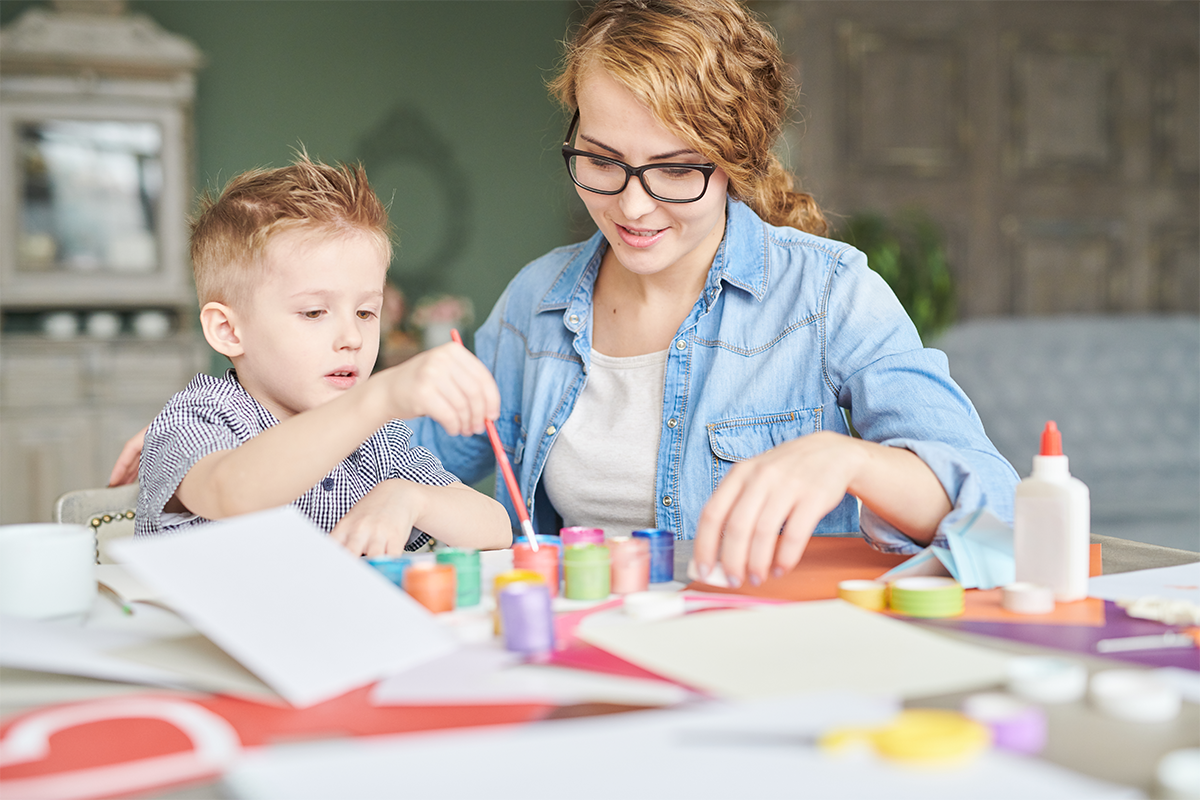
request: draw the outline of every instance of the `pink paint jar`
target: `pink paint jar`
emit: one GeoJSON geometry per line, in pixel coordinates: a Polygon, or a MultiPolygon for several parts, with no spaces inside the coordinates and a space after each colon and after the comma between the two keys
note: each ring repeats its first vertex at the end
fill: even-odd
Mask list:
{"type": "Polygon", "coordinates": [[[611,556],[611,590],[613,594],[623,595],[647,590],[649,585],[651,556],[649,540],[641,537],[617,536],[608,538],[607,543],[611,556]]]}
{"type": "Polygon", "coordinates": [[[565,527],[560,529],[560,538],[563,547],[578,544],[605,544],[604,531],[599,528],[573,527],[565,527]]]}

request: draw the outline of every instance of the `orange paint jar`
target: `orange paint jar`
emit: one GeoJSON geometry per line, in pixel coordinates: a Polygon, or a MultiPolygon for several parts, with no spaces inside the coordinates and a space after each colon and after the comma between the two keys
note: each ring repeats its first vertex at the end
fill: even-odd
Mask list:
{"type": "Polygon", "coordinates": [[[404,573],[403,588],[407,593],[433,613],[455,610],[457,589],[455,569],[453,565],[444,563],[417,563],[410,566],[404,573]]]}

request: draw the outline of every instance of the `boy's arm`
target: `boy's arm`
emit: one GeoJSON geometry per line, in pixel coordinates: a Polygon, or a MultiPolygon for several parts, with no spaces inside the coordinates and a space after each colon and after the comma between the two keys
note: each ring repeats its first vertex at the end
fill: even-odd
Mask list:
{"type": "Polygon", "coordinates": [[[497,501],[460,483],[443,486],[416,483],[401,479],[390,479],[379,484],[342,517],[330,535],[354,554],[370,556],[402,553],[412,528],[418,528],[445,544],[476,549],[502,549],[512,544],[512,531],[507,513],[497,501]]]}
{"type": "Polygon", "coordinates": [[[295,501],[390,419],[429,415],[454,435],[483,431],[485,414],[494,419],[499,413],[499,395],[489,371],[468,351],[452,343],[424,352],[393,368],[384,370],[334,399],[289,418],[234,449],[213,452],[195,463],[181,482],[175,496],[185,509],[211,520],[282,506],[295,501]]]}

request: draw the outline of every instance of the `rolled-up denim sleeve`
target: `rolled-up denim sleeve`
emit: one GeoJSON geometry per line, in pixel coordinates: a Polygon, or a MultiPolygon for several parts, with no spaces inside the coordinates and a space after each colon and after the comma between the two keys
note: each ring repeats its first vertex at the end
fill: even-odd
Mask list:
{"type": "MultiPolygon", "coordinates": [[[[912,451],[929,467],[941,484],[953,507],[941,522],[933,543],[945,546],[945,530],[982,507],[1010,524],[1018,474],[989,440],[974,406],[950,375],[947,357],[938,350],[923,347],[914,327],[887,284],[869,269],[862,254],[849,249],[833,270],[826,313],[826,375],[841,407],[847,409],[856,432],[865,440],[912,451]]],[[[863,506],[860,522],[862,532],[873,546],[886,552],[915,553],[924,548],[863,506]]]]}

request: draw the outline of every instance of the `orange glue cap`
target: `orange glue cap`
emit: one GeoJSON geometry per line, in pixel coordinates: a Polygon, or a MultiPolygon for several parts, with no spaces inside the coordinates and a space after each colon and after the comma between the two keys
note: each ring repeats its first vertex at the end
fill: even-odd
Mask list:
{"type": "Polygon", "coordinates": [[[1044,456],[1059,456],[1063,455],[1061,440],[1061,434],[1056,425],[1055,421],[1052,420],[1047,422],[1041,436],[1041,445],[1039,455],[1044,456]]]}

